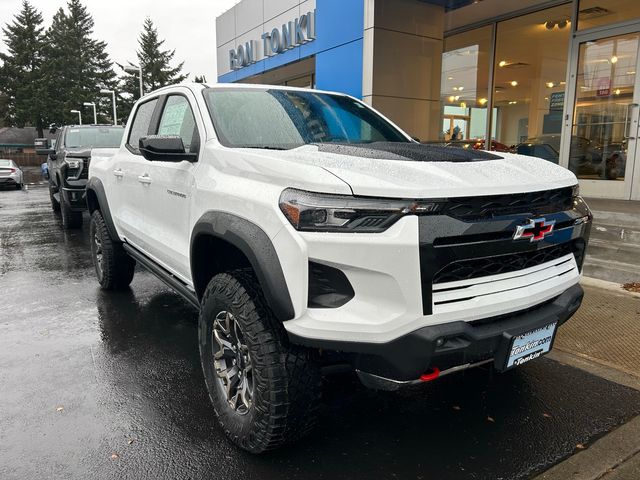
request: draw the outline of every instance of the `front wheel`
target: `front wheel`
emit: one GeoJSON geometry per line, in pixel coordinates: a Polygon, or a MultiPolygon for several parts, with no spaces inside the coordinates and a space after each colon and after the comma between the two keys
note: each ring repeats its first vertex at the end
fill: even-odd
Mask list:
{"type": "Polygon", "coordinates": [[[70,206],[63,193],[60,191],[60,209],[63,227],[65,230],[81,228],[83,221],[82,211],[73,211],[70,206]]]}
{"type": "Polygon", "coordinates": [[[254,454],[273,449],[302,437],[315,426],[321,391],[321,378],[316,353],[308,349],[290,344],[283,326],[272,314],[264,299],[258,283],[251,270],[237,270],[217,275],[210,281],[203,297],[199,321],[199,338],[200,354],[206,385],[219,422],[230,440],[240,447],[254,454]]]}
{"type": "Polygon", "coordinates": [[[98,280],[102,288],[106,290],[119,290],[126,289],[130,284],[134,276],[135,262],[124,250],[121,244],[114,241],[110,235],[105,222],[99,210],[95,210],[91,217],[90,228],[91,250],[92,257],[98,280]]]}
{"type": "Polygon", "coordinates": [[[55,192],[55,187],[51,184],[51,180],[49,180],[49,190],[50,198],[52,209],[55,213],[59,213],[60,211],[60,202],[56,199],[54,194],[55,192]]]}

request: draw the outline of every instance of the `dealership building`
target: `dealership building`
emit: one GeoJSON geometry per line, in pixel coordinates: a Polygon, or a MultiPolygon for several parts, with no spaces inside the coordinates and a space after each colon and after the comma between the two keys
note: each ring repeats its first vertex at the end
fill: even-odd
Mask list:
{"type": "Polygon", "coordinates": [[[573,170],[579,178],[584,196],[640,200],[640,151],[638,147],[640,104],[639,66],[640,22],[640,0],[247,0],[243,0],[216,20],[218,81],[310,87],[347,93],[373,106],[421,141],[451,144],[465,148],[506,149],[544,158],[573,170]]]}

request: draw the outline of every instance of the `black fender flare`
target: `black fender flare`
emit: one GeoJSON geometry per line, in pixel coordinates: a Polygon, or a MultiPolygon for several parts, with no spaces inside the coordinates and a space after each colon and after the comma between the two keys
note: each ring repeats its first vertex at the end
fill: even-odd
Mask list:
{"type": "Polygon", "coordinates": [[[89,180],[86,186],[87,195],[86,196],[87,205],[89,213],[92,214],[94,210],[99,209],[101,213],[111,237],[114,241],[120,241],[110,212],[110,211],[104,187],[100,179],[93,177],[89,179],[89,180]],[[93,199],[91,194],[95,195],[95,200],[97,201],[97,205],[92,205],[93,199]]]}
{"type": "MultiPolygon", "coordinates": [[[[192,278],[196,260],[193,255],[194,243],[200,235],[209,235],[223,240],[239,249],[249,261],[257,277],[268,305],[277,318],[282,321],[293,319],[295,314],[292,302],[280,262],[274,246],[267,234],[257,225],[241,217],[230,213],[219,211],[208,211],[200,217],[193,229],[190,242],[190,258],[192,278]]],[[[204,291],[200,289],[196,285],[196,291],[204,291]]]]}

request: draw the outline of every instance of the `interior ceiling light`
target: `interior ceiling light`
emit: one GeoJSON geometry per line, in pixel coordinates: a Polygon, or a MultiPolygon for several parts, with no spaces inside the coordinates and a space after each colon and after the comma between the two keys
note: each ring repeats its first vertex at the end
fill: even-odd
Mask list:
{"type": "Polygon", "coordinates": [[[517,104],[517,101],[509,101],[509,105],[513,105],[517,104]]]}
{"type": "Polygon", "coordinates": [[[637,73],[634,71],[627,71],[626,74],[629,75],[634,75],[637,73]]]}
{"type": "Polygon", "coordinates": [[[446,80],[453,80],[454,77],[450,76],[446,78],[448,79],[446,80]]]}
{"type": "Polygon", "coordinates": [[[618,62],[618,57],[614,55],[615,56],[612,56],[610,61],[611,61],[612,64],[614,64],[618,62]]]}
{"type": "Polygon", "coordinates": [[[620,89],[617,89],[614,91],[615,95],[620,95],[621,91],[620,89]]]}
{"type": "Polygon", "coordinates": [[[510,85],[514,87],[516,87],[518,84],[519,83],[515,80],[514,80],[510,82],[510,85]]]}
{"type": "Polygon", "coordinates": [[[465,89],[463,88],[465,87],[461,86],[459,88],[458,86],[458,91],[461,91],[465,89]]]}
{"type": "Polygon", "coordinates": [[[484,105],[488,102],[487,98],[480,98],[478,101],[478,102],[480,105],[484,105]]]}
{"type": "Polygon", "coordinates": [[[449,96],[448,98],[449,102],[453,102],[455,101],[455,97],[453,96],[449,96]]]}
{"type": "Polygon", "coordinates": [[[498,67],[505,67],[503,66],[507,65],[507,61],[503,60],[501,60],[498,65],[500,66],[498,67]]]}
{"type": "Polygon", "coordinates": [[[547,82],[546,85],[549,88],[553,88],[555,86],[554,82],[547,82]]]}
{"type": "Polygon", "coordinates": [[[550,20],[545,22],[544,25],[548,30],[553,30],[556,26],[558,29],[562,29],[566,28],[569,23],[570,22],[566,19],[562,19],[558,20],[550,20]]]}

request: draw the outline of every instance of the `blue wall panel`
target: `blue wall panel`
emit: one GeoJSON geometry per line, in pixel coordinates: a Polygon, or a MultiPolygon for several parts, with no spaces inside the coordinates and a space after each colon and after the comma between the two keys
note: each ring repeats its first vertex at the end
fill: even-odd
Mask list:
{"type": "Polygon", "coordinates": [[[316,39],[310,42],[277,55],[260,60],[254,64],[218,77],[220,83],[231,83],[315,55],[316,59],[316,84],[319,89],[339,91],[361,98],[362,94],[363,38],[364,22],[364,0],[316,0],[316,39]]]}
{"type": "Polygon", "coordinates": [[[342,92],[358,98],[362,98],[363,46],[363,40],[360,39],[323,52],[316,55],[316,85],[318,89],[342,92]]]}

